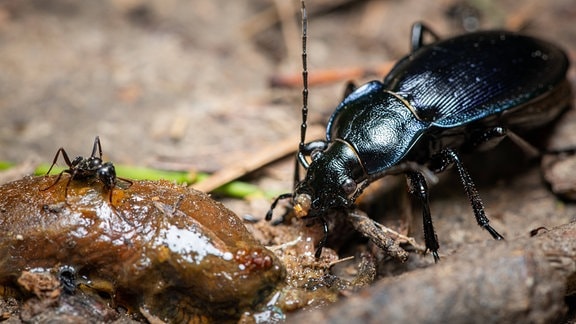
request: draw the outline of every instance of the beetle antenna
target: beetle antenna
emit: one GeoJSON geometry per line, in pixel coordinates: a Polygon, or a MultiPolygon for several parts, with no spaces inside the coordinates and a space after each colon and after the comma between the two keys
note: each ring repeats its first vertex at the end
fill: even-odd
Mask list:
{"type": "Polygon", "coordinates": [[[301,137],[299,145],[299,153],[302,153],[304,148],[307,126],[308,104],[308,81],[307,58],[306,46],[307,38],[307,24],[308,22],[306,9],[305,4],[305,0],[301,0],[302,24],[302,78],[303,82],[302,97],[302,116],[301,133],[301,137]]]}

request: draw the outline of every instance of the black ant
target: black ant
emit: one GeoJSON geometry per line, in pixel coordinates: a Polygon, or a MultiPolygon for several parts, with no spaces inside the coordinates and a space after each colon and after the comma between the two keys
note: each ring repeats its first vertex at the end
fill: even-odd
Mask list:
{"type": "Polygon", "coordinates": [[[63,147],[58,150],[54,158],[53,162],[46,175],[49,174],[56,163],[60,154],[69,168],[60,172],[57,178],[53,184],[46,188],[42,189],[42,191],[50,189],[60,181],[63,173],[67,173],[71,175],[65,187],[65,198],[67,198],[68,189],[71,181],[76,180],[96,179],[103,183],[104,189],[109,191],[109,200],[112,205],[112,191],[117,185],[125,190],[132,185],[132,181],[122,178],[116,176],[115,168],[112,162],[102,162],[102,150],[99,138],[100,137],[96,136],[94,142],[91,155],[87,158],[80,156],[71,161],[63,147]],[[95,155],[98,149],[98,156],[95,155]],[[120,182],[123,182],[121,186],[120,182]]]}

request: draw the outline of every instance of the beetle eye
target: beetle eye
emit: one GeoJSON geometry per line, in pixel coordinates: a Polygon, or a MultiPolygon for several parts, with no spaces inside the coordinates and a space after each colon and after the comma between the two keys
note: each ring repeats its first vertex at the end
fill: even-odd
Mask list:
{"type": "Polygon", "coordinates": [[[313,150],[310,155],[312,159],[312,161],[314,161],[318,159],[318,158],[322,156],[323,152],[322,150],[313,150]]]}
{"type": "Polygon", "coordinates": [[[342,185],[342,188],[347,195],[351,195],[356,191],[357,185],[356,183],[353,179],[347,178],[342,185]]]}

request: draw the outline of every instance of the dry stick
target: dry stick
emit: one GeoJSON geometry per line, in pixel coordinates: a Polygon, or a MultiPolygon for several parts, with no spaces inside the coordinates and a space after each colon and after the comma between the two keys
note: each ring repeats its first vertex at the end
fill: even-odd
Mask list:
{"type": "Polygon", "coordinates": [[[419,247],[416,243],[414,239],[411,239],[383,226],[371,219],[363,212],[359,210],[353,210],[348,215],[349,220],[355,229],[369,239],[383,250],[390,256],[397,260],[404,262],[408,257],[408,253],[399,246],[400,241],[403,240],[409,242],[415,247],[419,247]]]}
{"type": "Polygon", "coordinates": [[[529,1],[519,8],[505,17],[505,28],[508,30],[517,31],[521,31],[527,27],[534,18],[538,16],[538,12],[541,10],[545,10],[545,5],[539,1],[529,1]]]}
{"type": "MultiPolygon", "coordinates": [[[[224,168],[216,172],[203,181],[193,184],[192,187],[198,190],[206,192],[210,192],[226,184],[260,168],[285,156],[295,153],[298,147],[296,137],[291,137],[287,139],[275,144],[261,150],[259,154],[242,159],[237,160],[233,165],[224,168]]],[[[308,129],[308,133],[311,140],[323,138],[325,132],[324,127],[315,126],[308,129]]]]}
{"type": "MultiPolygon", "coordinates": [[[[309,72],[309,85],[318,85],[359,79],[364,78],[370,75],[377,75],[380,77],[386,75],[390,70],[395,62],[389,61],[373,68],[357,67],[353,67],[333,69],[317,70],[309,72]]],[[[302,81],[301,72],[298,73],[273,75],[269,81],[270,85],[274,87],[287,88],[297,88],[302,87],[302,81]]]]}
{"type": "Polygon", "coordinates": [[[297,314],[287,321],[294,323],[349,323],[362,319],[363,323],[472,323],[546,323],[558,321],[566,311],[564,297],[576,293],[576,221],[540,234],[533,238],[524,238],[508,241],[489,241],[468,247],[464,250],[443,260],[437,265],[378,282],[373,286],[326,309],[297,314]]]}

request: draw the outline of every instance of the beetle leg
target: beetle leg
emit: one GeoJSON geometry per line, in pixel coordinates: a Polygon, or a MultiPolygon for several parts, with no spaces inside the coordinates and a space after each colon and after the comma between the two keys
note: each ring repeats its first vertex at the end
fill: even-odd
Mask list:
{"type": "Polygon", "coordinates": [[[319,217],[323,227],[323,235],[322,239],[318,242],[317,248],[315,252],[315,258],[320,258],[322,250],[322,249],[326,244],[328,237],[328,231],[329,233],[328,224],[324,217],[319,217]]]}
{"type": "Polygon", "coordinates": [[[508,130],[507,135],[507,137],[523,151],[528,156],[533,158],[537,157],[541,157],[543,154],[542,150],[541,150],[514,132],[508,130]]]}
{"type": "Polygon", "coordinates": [[[487,230],[491,234],[494,239],[501,240],[505,239],[496,230],[489,225],[489,220],[485,214],[484,208],[480,197],[470,175],[464,167],[457,153],[451,149],[447,148],[442,150],[439,154],[433,157],[432,163],[439,163],[437,170],[442,171],[452,164],[456,166],[459,176],[467,196],[471,204],[478,225],[487,230]]]}
{"type": "Polygon", "coordinates": [[[342,96],[342,101],[345,99],[353,92],[357,89],[357,85],[352,81],[349,81],[346,85],[346,86],[343,97],[342,96]]]}
{"type": "Polygon", "coordinates": [[[438,41],[440,39],[431,29],[421,22],[417,22],[412,26],[411,35],[411,52],[413,52],[424,46],[424,40],[425,32],[433,38],[434,42],[438,41]]]}
{"type": "Polygon", "coordinates": [[[502,127],[494,127],[473,132],[468,137],[465,144],[463,145],[462,150],[466,152],[477,150],[484,151],[494,148],[497,145],[508,135],[507,129],[502,127]]]}
{"type": "Polygon", "coordinates": [[[292,193],[286,193],[278,196],[272,203],[266,215],[265,220],[269,221],[272,219],[273,211],[280,200],[291,198],[292,198],[292,193]]]}
{"type": "Polygon", "coordinates": [[[293,183],[293,188],[296,188],[297,184],[301,181],[300,174],[300,163],[301,165],[300,158],[300,152],[296,155],[295,162],[294,176],[293,183]]]}
{"type": "Polygon", "coordinates": [[[542,155],[542,153],[539,149],[511,130],[500,126],[493,127],[474,132],[469,136],[462,148],[463,151],[468,152],[477,150],[481,151],[485,151],[493,148],[501,142],[501,140],[507,137],[530,157],[537,157],[542,155]]]}
{"type": "Polygon", "coordinates": [[[409,186],[409,192],[420,200],[422,207],[424,236],[426,248],[431,252],[436,263],[440,260],[438,253],[439,245],[432,221],[429,203],[428,188],[426,181],[422,173],[411,171],[406,173],[409,186]]]}
{"type": "Polygon", "coordinates": [[[302,146],[298,153],[297,159],[300,163],[305,169],[308,169],[309,165],[308,159],[306,158],[311,156],[311,154],[315,151],[323,151],[327,149],[329,143],[327,141],[321,140],[311,142],[307,143],[302,146]]]}

